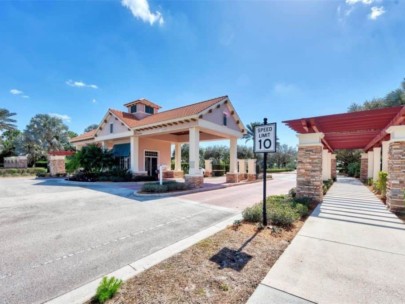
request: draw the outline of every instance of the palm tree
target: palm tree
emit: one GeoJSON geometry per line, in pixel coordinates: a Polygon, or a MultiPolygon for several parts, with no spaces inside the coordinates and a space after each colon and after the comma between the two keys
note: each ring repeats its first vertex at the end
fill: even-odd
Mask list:
{"type": "Polygon", "coordinates": [[[1,108],[0,108],[0,131],[5,130],[11,130],[16,129],[16,125],[15,124],[16,120],[10,117],[16,115],[16,113],[10,113],[7,109],[1,108]]]}
{"type": "Polygon", "coordinates": [[[245,142],[249,142],[249,141],[254,139],[254,130],[255,126],[262,125],[262,123],[258,122],[252,122],[247,125],[246,126],[246,134],[243,135],[243,137],[245,140],[245,142]]]}

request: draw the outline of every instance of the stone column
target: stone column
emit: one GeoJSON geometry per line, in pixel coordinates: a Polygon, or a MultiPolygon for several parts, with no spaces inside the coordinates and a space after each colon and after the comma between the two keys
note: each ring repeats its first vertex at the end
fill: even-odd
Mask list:
{"type": "Polygon", "coordinates": [[[137,136],[131,136],[130,139],[130,168],[132,173],[134,174],[138,172],[139,172],[139,163],[138,159],[139,153],[139,137],[137,136]]]}
{"type": "Polygon", "coordinates": [[[248,173],[247,177],[248,181],[252,181],[256,180],[256,159],[248,159],[248,173]]]}
{"type": "Polygon", "coordinates": [[[51,176],[64,175],[66,174],[65,163],[65,156],[53,155],[48,155],[48,165],[50,173],[51,176]]]}
{"type": "Polygon", "coordinates": [[[373,151],[368,151],[368,178],[373,178],[374,166],[374,157],[373,157],[374,155],[373,151]]]}
{"type": "Polygon", "coordinates": [[[330,154],[328,150],[324,149],[322,151],[322,178],[323,180],[327,180],[331,179],[331,175],[330,168],[331,170],[330,154]]]}
{"type": "Polygon", "coordinates": [[[244,159],[238,159],[238,168],[239,180],[245,180],[247,178],[246,169],[246,160],[244,159]]]}
{"type": "Polygon", "coordinates": [[[382,171],[387,172],[388,172],[388,158],[389,146],[390,142],[388,141],[383,141],[382,144],[382,171]]]}
{"type": "Polygon", "coordinates": [[[323,200],[322,163],[323,146],[320,140],[324,137],[324,133],[309,133],[307,134],[298,134],[299,142],[298,150],[297,173],[297,187],[296,189],[297,197],[308,197],[315,201],[320,202],[323,200]]]}
{"type": "Polygon", "coordinates": [[[206,160],[205,161],[205,176],[207,177],[211,177],[212,175],[212,160],[210,159],[206,160]]]}
{"type": "Polygon", "coordinates": [[[360,179],[364,182],[366,182],[368,178],[368,154],[366,153],[362,153],[361,156],[361,160],[360,175],[360,179]]]}
{"type": "Polygon", "coordinates": [[[405,186],[405,126],[393,126],[387,129],[387,133],[391,133],[391,138],[389,146],[388,159],[388,170],[387,193],[387,200],[386,202],[390,210],[394,212],[404,212],[405,210],[404,194],[405,186]]]}
{"type": "Polygon", "coordinates": [[[203,183],[203,176],[199,167],[199,149],[200,131],[198,127],[191,127],[189,130],[189,174],[185,174],[185,181],[190,187],[197,188],[202,187],[203,183]]]}
{"type": "Polygon", "coordinates": [[[236,183],[240,180],[238,179],[237,162],[237,138],[230,138],[230,164],[229,173],[226,174],[226,182],[229,183],[236,183]]]}
{"type": "Polygon", "coordinates": [[[331,154],[331,178],[334,180],[336,180],[337,175],[336,158],[336,154],[331,154]]]}

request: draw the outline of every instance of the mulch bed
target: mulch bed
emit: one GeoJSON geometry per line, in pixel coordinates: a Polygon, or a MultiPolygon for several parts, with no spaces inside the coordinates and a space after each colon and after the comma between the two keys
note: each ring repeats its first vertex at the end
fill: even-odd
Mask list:
{"type": "Polygon", "coordinates": [[[292,228],[287,230],[278,228],[258,230],[254,224],[244,223],[237,227],[230,227],[149,269],[124,283],[119,293],[107,303],[111,304],[126,303],[219,303],[223,304],[230,303],[245,303],[303,225],[303,221],[298,221],[292,228]]]}

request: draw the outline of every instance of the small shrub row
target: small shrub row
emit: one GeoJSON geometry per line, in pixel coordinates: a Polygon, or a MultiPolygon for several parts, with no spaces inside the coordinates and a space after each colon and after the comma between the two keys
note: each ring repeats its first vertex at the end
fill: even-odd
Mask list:
{"type": "Polygon", "coordinates": [[[2,168],[1,170],[0,168],[0,176],[4,176],[2,177],[9,176],[30,176],[40,174],[46,174],[47,170],[48,169],[42,168],[5,168],[7,169],[2,168]]]}
{"type": "Polygon", "coordinates": [[[165,181],[161,186],[159,182],[147,183],[142,186],[141,192],[150,193],[160,193],[176,191],[181,191],[190,189],[190,188],[186,183],[182,183],[174,181],[165,181]]]}
{"type": "Polygon", "coordinates": [[[131,172],[127,170],[114,169],[109,171],[103,172],[88,172],[80,171],[68,178],[72,181],[87,182],[95,182],[99,181],[106,182],[108,181],[113,182],[130,182],[151,181],[155,181],[157,177],[140,175],[138,176],[133,176],[131,172]]]}
{"type": "MultiPolygon", "coordinates": [[[[292,225],[295,221],[308,214],[308,208],[311,201],[308,199],[297,199],[289,195],[276,195],[267,197],[266,204],[267,218],[272,225],[281,226],[287,227],[292,225]]],[[[259,203],[245,209],[242,214],[245,221],[252,222],[262,222],[262,203],[259,203]]]]}
{"type": "Polygon", "coordinates": [[[123,282],[121,280],[114,277],[106,278],[108,277],[103,277],[103,278],[98,287],[96,291],[95,300],[99,303],[104,303],[115,295],[120,288],[123,282]]]}
{"type": "Polygon", "coordinates": [[[378,174],[378,178],[373,184],[374,190],[384,198],[386,197],[387,181],[387,176],[388,176],[387,172],[381,171],[378,174]]]}
{"type": "Polygon", "coordinates": [[[323,194],[325,195],[332,185],[333,185],[334,181],[335,180],[330,179],[328,180],[323,181],[323,194]]]}
{"type": "Polygon", "coordinates": [[[269,173],[274,173],[289,172],[294,171],[294,169],[290,168],[269,168],[271,169],[267,169],[266,172],[269,173]]]}

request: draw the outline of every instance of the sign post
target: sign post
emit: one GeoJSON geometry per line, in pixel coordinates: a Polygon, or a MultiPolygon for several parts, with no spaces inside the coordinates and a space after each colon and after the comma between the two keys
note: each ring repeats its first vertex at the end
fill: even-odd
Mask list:
{"type": "Polygon", "coordinates": [[[259,125],[255,126],[254,131],[254,153],[263,153],[263,214],[263,225],[267,227],[267,215],[266,202],[267,192],[266,185],[267,179],[267,153],[276,153],[276,123],[272,123],[268,124],[267,122],[267,118],[264,118],[263,125],[259,125]]]}

